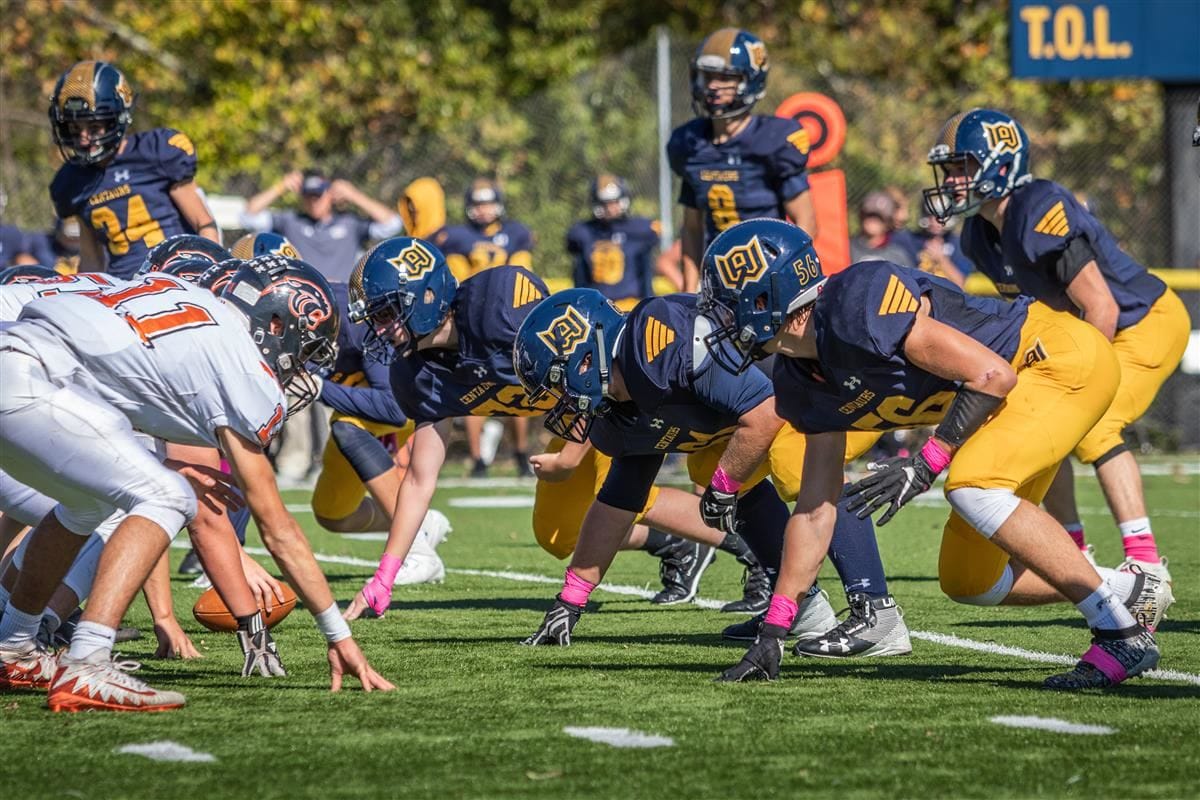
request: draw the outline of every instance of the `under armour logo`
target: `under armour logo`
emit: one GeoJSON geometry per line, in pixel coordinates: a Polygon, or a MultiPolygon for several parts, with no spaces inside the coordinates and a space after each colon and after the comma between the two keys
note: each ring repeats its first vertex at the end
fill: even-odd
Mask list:
{"type": "Polygon", "coordinates": [[[1005,264],[1003,269],[1006,276],[1012,277],[1014,273],[1013,268],[1009,265],[1005,264]]]}
{"type": "Polygon", "coordinates": [[[860,379],[856,376],[852,376],[842,383],[848,390],[852,391],[856,389],[862,383],[860,379]]]}
{"type": "Polygon", "coordinates": [[[481,379],[487,376],[487,369],[483,365],[479,365],[474,368],[474,373],[476,377],[481,379]]]}
{"type": "Polygon", "coordinates": [[[114,171],[114,182],[119,183],[128,182],[130,178],[130,169],[122,169],[114,171]]]}
{"type": "Polygon", "coordinates": [[[652,418],[650,422],[650,427],[656,430],[662,429],[664,425],[664,420],[660,418],[652,418]]]}

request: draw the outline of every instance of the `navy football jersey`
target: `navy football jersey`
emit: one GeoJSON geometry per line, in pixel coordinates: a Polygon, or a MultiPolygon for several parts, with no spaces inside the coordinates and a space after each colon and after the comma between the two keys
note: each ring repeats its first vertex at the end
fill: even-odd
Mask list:
{"type": "Polygon", "coordinates": [[[455,276],[461,281],[492,268],[503,265],[515,265],[529,269],[532,265],[533,238],[529,229],[521,223],[509,220],[502,220],[481,228],[471,224],[450,226],[444,229],[434,241],[444,254],[455,276]]]}
{"type": "Polygon", "coordinates": [[[708,356],[702,340],[711,327],[696,329],[698,314],[695,295],[675,294],[642,301],[629,315],[618,340],[614,360],[632,401],[618,406],[616,413],[595,420],[588,439],[602,452],[611,456],[659,455],[670,452],[693,452],[731,437],[741,416],[772,396],[771,381],[757,369],[737,377],[716,365],[708,356]]]}
{"type": "MultiPolygon", "coordinates": [[[[333,409],[346,415],[399,427],[407,423],[407,417],[401,409],[391,388],[390,371],[386,364],[364,358],[363,348],[367,327],[366,323],[353,323],[344,312],[337,336],[338,352],[332,372],[323,382],[319,399],[333,409]]],[[[344,284],[334,284],[336,294],[344,293],[344,284]]],[[[339,296],[339,308],[344,305],[339,296]]]]}
{"type": "Polygon", "coordinates": [[[1011,362],[1016,354],[1031,298],[1021,297],[1014,302],[968,295],[950,282],[919,270],[881,261],[865,261],[830,277],[815,305],[812,322],[816,335],[818,360],[776,357],[773,375],[777,413],[802,433],[861,430],[880,431],[934,424],[941,420],[958,390],[958,384],[913,366],[903,353],[903,343],[916,318],[921,296],[929,298],[932,318],[962,332],[1011,362]]]}
{"type": "Polygon", "coordinates": [[[514,370],[512,354],[516,332],[526,316],[549,292],[542,280],[524,268],[502,265],[469,278],[461,284],[451,310],[458,332],[458,350],[432,349],[415,352],[405,358],[396,358],[391,367],[391,385],[403,411],[418,423],[468,415],[489,416],[529,416],[542,413],[554,404],[552,399],[546,400],[540,408],[529,404],[514,370]]]}
{"type": "Polygon", "coordinates": [[[1095,254],[1097,264],[1119,308],[1117,331],[1135,324],[1145,317],[1151,306],[1166,290],[1165,284],[1120,249],[1116,241],[1106,228],[1063,187],[1049,180],[1035,180],[1013,191],[1005,211],[1003,231],[999,233],[989,221],[977,215],[967,218],[962,235],[962,247],[969,258],[989,277],[1003,296],[1029,295],[1057,310],[1079,313],[1066,292],[1067,285],[1056,268],[1064,252],[1076,237],[1083,237],[1095,254]]]}
{"type": "Polygon", "coordinates": [[[711,143],[711,120],[697,118],[675,129],[666,148],[671,169],[683,180],[679,201],[684,206],[705,211],[707,243],[721,231],[741,221],[756,218],[785,218],[785,203],[810,188],[806,172],[809,144],[806,132],[795,120],[755,114],[738,135],[719,145],[711,143]]]}
{"type": "MultiPolygon", "coordinates": [[[[21,254],[36,255],[31,247],[30,236],[15,226],[9,225],[0,225],[0,269],[11,266],[16,256],[21,254]]],[[[43,266],[53,266],[51,263],[43,266]]]]}
{"type": "Polygon", "coordinates": [[[632,298],[643,298],[651,295],[654,270],[654,252],[659,243],[659,235],[652,220],[641,217],[625,217],[615,220],[589,220],[575,223],[568,231],[566,241],[567,252],[573,257],[573,278],[576,286],[596,289],[607,298],[614,301],[632,298]]]}

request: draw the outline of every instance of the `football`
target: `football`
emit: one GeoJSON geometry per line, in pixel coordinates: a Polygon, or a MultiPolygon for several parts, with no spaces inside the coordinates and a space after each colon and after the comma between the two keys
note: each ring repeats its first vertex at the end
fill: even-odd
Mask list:
{"type": "MultiPolygon", "coordinates": [[[[225,605],[214,587],[207,590],[197,600],[193,608],[193,615],[200,624],[209,630],[216,632],[233,632],[237,630],[237,621],[225,605]]],[[[285,619],[296,606],[297,597],[293,590],[284,582],[279,582],[285,601],[281,604],[275,601],[270,612],[261,607],[267,629],[272,628],[285,619]]]]}

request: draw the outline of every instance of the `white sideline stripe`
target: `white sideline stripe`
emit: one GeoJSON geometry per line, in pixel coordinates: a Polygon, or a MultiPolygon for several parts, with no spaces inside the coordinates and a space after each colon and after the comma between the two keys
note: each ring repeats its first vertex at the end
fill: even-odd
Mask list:
{"type": "MultiPolygon", "coordinates": [[[[910,630],[910,637],[945,646],[1009,656],[1037,662],[1073,665],[1078,660],[1074,657],[1028,650],[1021,648],[974,640],[948,634],[910,630]]],[[[540,584],[561,585],[561,578],[518,572],[452,568],[446,567],[448,573],[540,584]]],[[[1171,670],[1150,670],[1143,675],[1160,680],[1174,681],[1200,685],[1200,674],[1171,670]]],[[[317,561],[375,569],[379,562],[350,556],[318,554],[313,555],[317,561]]],[[[650,599],[655,593],[647,589],[626,585],[603,583],[597,588],[610,593],[650,599]]],[[[719,609],[727,602],[697,597],[692,601],[695,605],[707,609],[719,609]]],[[[246,547],[246,553],[258,556],[269,556],[269,552],[262,548],[246,547]]],[[[177,543],[172,546],[187,547],[186,543],[177,543]]]]}
{"type": "Polygon", "coordinates": [[[450,507],[467,508],[525,508],[534,506],[534,495],[502,495],[500,496],[474,496],[451,498],[447,501],[450,507]]]}
{"type": "Polygon", "coordinates": [[[993,716],[989,721],[1001,725],[1011,727],[1043,730],[1057,733],[1083,735],[1104,735],[1116,733],[1116,730],[1108,726],[1073,723],[1055,718],[1046,718],[1034,716],[993,716]]]}
{"type": "Polygon", "coordinates": [[[116,748],[114,752],[121,754],[139,755],[154,761],[179,762],[213,762],[217,760],[212,754],[195,751],[184,745],[168,740],[139,744],[129,744],[116,748]]]}
{"type": "Polygon", "coordinates": [[[563,730],[567,735],[620,748],[640,748],[671,747],[675,744],[672,738],[635,731],[627,728],[585,727],[566,726],[563,730]]]}
{"type": "Polygon", "coordinates": [[[361,533],[354,533],[338,534],[340,538],[362,541],[386,541],[388,538],[388,532],[365,532],[361,533]]]}

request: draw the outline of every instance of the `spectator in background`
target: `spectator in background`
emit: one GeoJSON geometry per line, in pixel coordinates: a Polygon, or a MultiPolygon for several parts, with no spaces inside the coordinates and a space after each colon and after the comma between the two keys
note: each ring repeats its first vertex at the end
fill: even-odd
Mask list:
{"type": "Polygon", "coordinates": [[[592,179],[589,188],[592,218],[577,222],[567,231],[566,248],[573,261],[572,273],[575,286],[596,289],[624,311],[629,311],[640,299],[653,295],[652,282],[656,269],[655,251],[659,245],[659,224],[647,218],[629,215],[631,196],[625,181],[617,175],[602,173],[592,179]]]}
{"type": "Polygon", "coordinates": [[[851,262],[878,259],[909,267],[915,266],[915,260],[908,249],[893,239],[893,223],[898,205],[886,191],[873,191],[865,196],[859,206],[860,233],[850,239],[851,262]]]}
{"type": "MultiPolygon", "coordinates": [[[[387,238],[400,233],[402,225],[400,216],[382,203],[367,196],[347,180],[329,178],[318,169],[304,172],[292,171],[273,186],[249,198],[241,219],[242,226],[253,231],[271,231],[282,235],[294,244],[307,261],[318,270],[333,284],[344,287],[360,253],[369,241],[387,238]],[[272,211],[268,208],[288,192],[299,195],[301,211],[272,211]],[[334,207],[344,203],[352,204],[361,214],[338,210],[334,207]]],[[[339,292],[343,304],[345,297],[344,289],[339,292]]]]}
{"type": "MultiPolygon", "coordinates": [[[[401,232],[401,217],[385,205],[367,196],[346,179],[331,179],[321,170],[304,171],[292,171],[276,184],[248,199],[241,220],[242,227],[259,232],[269,231],[282,235],[292,243],[305,261],[322,273],[330,282],[344,314],[347,306],[347,281],[360,253],[371,240],[388,238],[401,232]],[[270,211],[270,207],[288,192],[299,196],[301,211],[270,211]],[[338,210],[336,206],[349,203],[362,214],[338,210]]],[[[327,409],[312,403],[286,421],[275,463],[283,488],[307,485],[319,475],[321,458],[329,432],[327,409]]]]}
{"type": "Polygon", "coordinates": [[[886,186],[884,190],[895,203],[895,209],[891,222],[891,230],[895,233],[907,230],[911,218],[907,193],[897,185],[886,186]]]}
{"type": "MultiPolygon", "coordinates": [[[[454,276],[461,282],[490,268],[505,265],[514,265],[532,269],[533,236],[528,227],[518,221],[506,219],[502,192],[495,181],[485,178],[476,178],[467,189],[464,200],[468,224],[451,226],[445,229],[441,240],[433,242],[441,249],[454,276]]],[[[483,457],[480,438],[486,420],[481,415],[464,418],[470,456],[473,462],[471,477],[487,477],[490,458],[483,457]]],[[[514,435],[514,457],[518,474],[523,477],[532,475],[528,462],[528,419],[514,416],[504,423],[510,425],[514,435]]],[[[491,442],[498,443],[498,435],[491,442]]]]}
{"type": "Polygon", "coordinates": [[[898,231],[893,238],[908,249],[915,264],[921,270],[948,279],[960,287],[964,285],[966,276],[974,270],[972,263],[962,251],[958,234],[952,232],[958,218],[952,218],[944,225],[933,216],[924,212],[918,220],[918,229],[911,231],[898,231]]]}
{"type": "MultiPolygon", "coordinates": [[[[27,235],[16,226],[4,224],[0,224],[0,269],[10,266],[32,264],[38,263],[29,250],[27,235]]],[[[0,187],[0,219],[2,219],[7,203],[7,193],[0,187]]]]}
{"type": "Polygon", "coordinates": [[[397,204],[397,208],[403,221],[404,231],[410,236],[429,241],[441,249],[447,239],[445,195],[443,188],[437,180],[431,177],[420,177],[408,184],[397,204]]]}
{"type": "Polygon", "coordinates": [[[61,274],[74,274],[79,271],[80,255],[80,222],[78,217],[73,216],[63,219],[56,219],[53,230],[28,234],[29,249],[37,263],[54,269],[61,274]]]}

